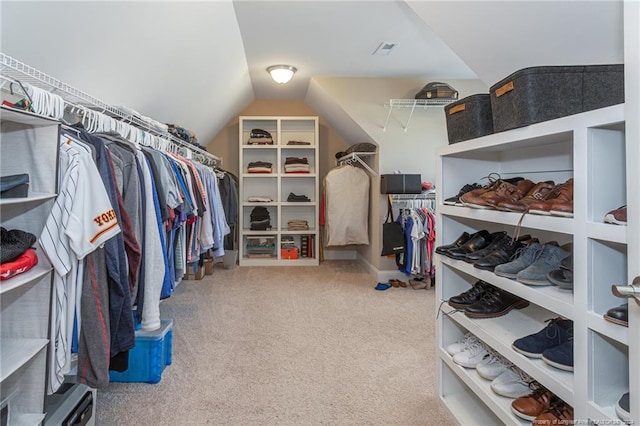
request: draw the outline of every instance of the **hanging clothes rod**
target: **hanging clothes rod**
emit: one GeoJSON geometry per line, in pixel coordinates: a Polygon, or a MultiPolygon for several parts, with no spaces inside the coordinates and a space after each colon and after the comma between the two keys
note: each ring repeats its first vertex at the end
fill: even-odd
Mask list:
{"type": "Polygon", "coordinates": [[[118,119],[123,120],[146,132],[168,140],[174,144],[201,155],[214,165],[221,165],[222,159],[206,151],[196,147],[174,136],[167,132],[163,132],[153,128],[151,123],[146,121],[135,115],[105,103],[98,99],[36,69],[0,52],[0,75],[4,76],[6,81],[21,84],[27,84],[50,92],[62,97],[64,101],[72,106],[81,106],[99,111],[104,114],[110,115],[118,119]]]}
{"type": "Polygon", "coordinates": [[[346,155],[337,159],[337,165],[351,164],[358,163],[364,167],[368,172],[374,176],[377,176],[377,173],[367,164],[362,160],[361,156],[368,156],[375,155],[375,152],[355,152],[346,155]]]}
{"type": "Polygon", "coordinates": [[[435,192],[425,192],[418,194],[391,194],[393,200],[401,201],[408,200],[435,200],[435,192]]]}

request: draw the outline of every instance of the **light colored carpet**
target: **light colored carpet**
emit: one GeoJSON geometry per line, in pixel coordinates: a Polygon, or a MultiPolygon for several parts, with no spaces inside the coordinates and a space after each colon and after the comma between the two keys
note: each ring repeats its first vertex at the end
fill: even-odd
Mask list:
{"type": "Polygon", "coordinates": [[[161,304],[162,318],[173,318],[173,363],[164,370],[161,382],[157,384],[114,383],[98,392],[96,425],[384,425],[447,425],[456,423],[438,399],[436,376],[434,291],[394,288],[384,291],[374,291],[375,281],[354,261],[327,261],[316,267],[245,267],[226,270],[217,265],[214,274],[199,281],[184,281],[171,298],[161,304]]]}

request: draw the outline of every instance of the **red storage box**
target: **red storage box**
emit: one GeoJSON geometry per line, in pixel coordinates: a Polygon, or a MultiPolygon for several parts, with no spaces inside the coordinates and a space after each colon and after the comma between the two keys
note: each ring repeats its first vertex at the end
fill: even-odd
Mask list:
{"type": "Polygon", "coordinates": [[[286,260],[293,259],[298,259],[299,251],[296,247],[295,249],[281,249],[281,259],[288,259],[286,260]]]}

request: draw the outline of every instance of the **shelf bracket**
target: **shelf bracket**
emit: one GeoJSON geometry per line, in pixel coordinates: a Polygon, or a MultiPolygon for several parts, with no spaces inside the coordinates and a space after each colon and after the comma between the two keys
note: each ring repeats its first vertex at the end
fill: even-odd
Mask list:
{"type": "MultiPolygon", "coordinates": [[[[348,164],[352,164],[357,161],[361,165],[373,176],[377,176],[377,173],[367,164],[360,158],[359,154],[363,153],[350,153],[338,159],[337,162],[338,165],[348,164]]],[[[373,155],[375,153],[365,153],[369,155],[373,155]]]]}

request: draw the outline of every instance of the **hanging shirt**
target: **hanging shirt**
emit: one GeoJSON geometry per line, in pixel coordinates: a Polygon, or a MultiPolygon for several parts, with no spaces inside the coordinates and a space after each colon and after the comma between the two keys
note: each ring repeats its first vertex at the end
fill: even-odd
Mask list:
{"type": "Polygon", "coordinates": [[[78,262],[121,232],[116,216],[100,175],[89,153],[82,148],[78,148],[77,143],[68,138],[62,138],[60,149],[60,163],[59,194],[55,201],[39,241],[55,271],[51,314],[52,322],[48,392],[53,393],[58,389],[64,380],[64,374],[69,371],[71,356],[71,345],[76,295],[80,291],[77,287],[78,281],[78,262]]]}

